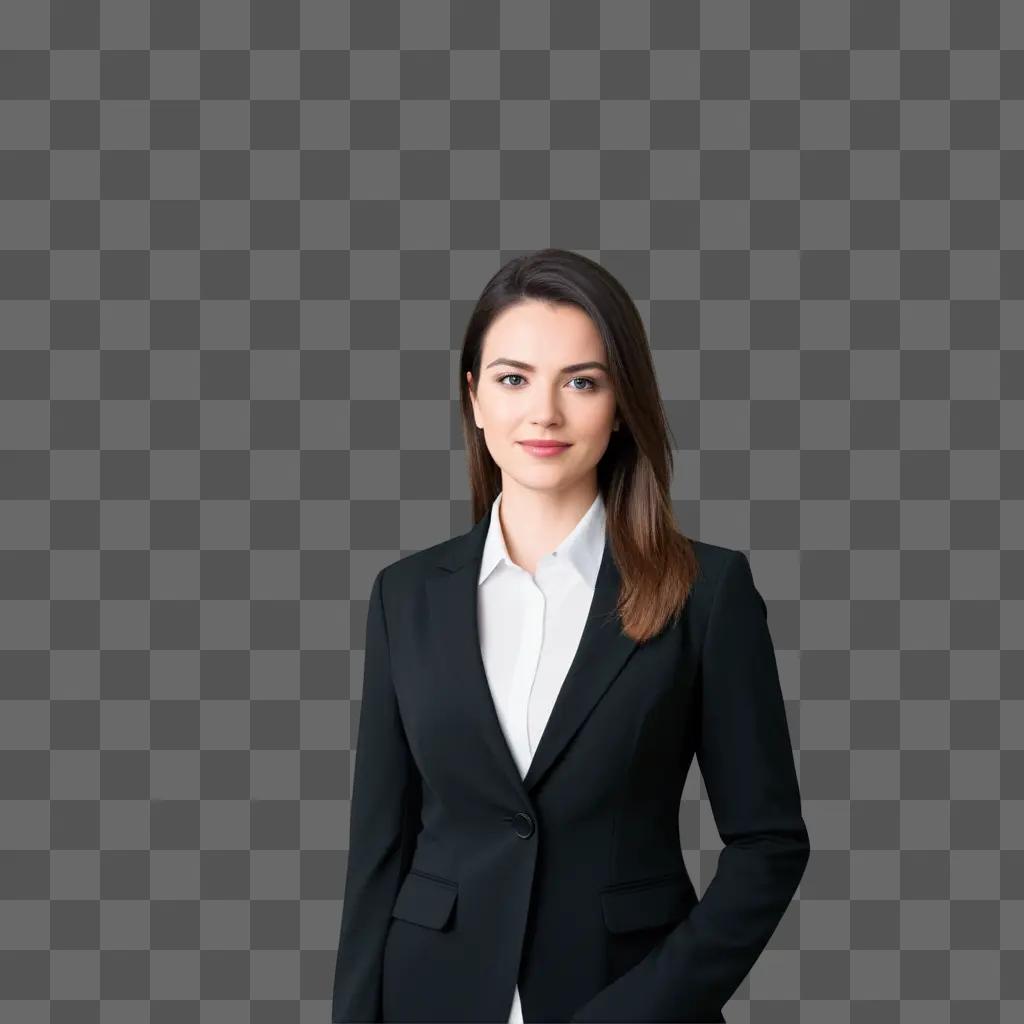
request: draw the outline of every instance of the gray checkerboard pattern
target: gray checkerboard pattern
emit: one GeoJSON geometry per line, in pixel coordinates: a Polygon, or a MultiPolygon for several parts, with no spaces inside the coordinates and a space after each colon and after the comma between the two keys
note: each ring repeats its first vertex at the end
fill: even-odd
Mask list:
{"type": "MultiPolygon", "coordinates": [[[[728,1021],[1010,1022],[1024,1018],[1024,4],[1019,0],[784,0],[504,2],[493,0],[2,0],[0,33],[0,1020],[29,1024],[325,1021],[340,917],[368,587],[380,566],[470,527],[455,378],[462,327],[483,282],[510,255],[552,244],[589,253],[623,279],[645,317],[676,442],[675,511],[686,533],[749,551],[776,640],[813,850],[801,887],[770,945],[725,1010],[728,1021]]],[[[714,873],[720,844],[695,763],[679,818],[688,864],[702,889],[714,873]]]]}

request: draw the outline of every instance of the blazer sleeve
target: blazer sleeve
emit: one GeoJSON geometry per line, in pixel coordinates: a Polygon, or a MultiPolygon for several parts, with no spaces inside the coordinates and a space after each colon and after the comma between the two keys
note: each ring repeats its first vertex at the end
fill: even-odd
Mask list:
{"type": "Polygon", "coordinates": [[[790,736],[764,601],[755,586],[747,556],[734,550],[726,563],[712,601],[701,657],[700,734],[697,755],[719,834],[724,843],[715,875],[691,913],[640,962],[594,996],[572,1016],[572,1021],[722,1021],[721,1010],[752,968],[774,932],[794,894],[809,858],[810,842],[803,818],[790,736]]]}
{"type": "Polygon", "coordinates": [[[396,896],[411,861],[420,814],[421,782],[404,732],[392,679],[380,570],[373,583],[367,612],[363,691],[354,770],[350,814],[350,842],[332,1000],[332,1022],[382,1022],[382,964],[385,941],[396,896]]]}

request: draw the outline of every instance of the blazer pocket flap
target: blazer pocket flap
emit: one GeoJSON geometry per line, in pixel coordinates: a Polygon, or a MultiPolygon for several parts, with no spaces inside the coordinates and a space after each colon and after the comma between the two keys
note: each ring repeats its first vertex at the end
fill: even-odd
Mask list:
{"type": "Polygon", "coordinates": [[[676,877],[631,885],[606,888],[601,893],[603,913],[607,928],[612,932],[623,932],[637,929],[659,927],[681,921],[697,902],[696,895],[686,875],[682,874],[676,877]]]}
{"type": "Polygon", "coordinates": [[[456,902],[458,889],[457,884],[410,871],[406,876],[401,886],[392,911],[392,916],[434,929],[442,929],[447,923],[456,902]]]}

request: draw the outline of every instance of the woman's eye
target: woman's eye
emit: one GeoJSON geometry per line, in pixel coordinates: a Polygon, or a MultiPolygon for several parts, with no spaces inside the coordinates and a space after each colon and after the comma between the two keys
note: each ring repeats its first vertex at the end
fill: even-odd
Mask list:
{"type": "MultiPolygon", "coordinates": [[[[585,381],[589,386],[584,388],[574,387],[570,390],[585,391],[595,390],[597,386],[596,382],[591,378],[587,377],[575,377],[570,379],[570,383],[574,381],[585,381]]],[[[498,383],[503,383],[511,378],[524,379],[521,374],[509,373],[496,378],[498,383]]],[[[517,389],[517,385],[512,385],[512,389],[517,389]]]]}

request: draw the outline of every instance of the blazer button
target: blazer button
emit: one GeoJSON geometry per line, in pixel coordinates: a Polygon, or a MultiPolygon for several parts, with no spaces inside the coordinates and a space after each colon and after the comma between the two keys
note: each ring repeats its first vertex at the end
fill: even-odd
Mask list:
{"type": "Polygon", "coordinates": [[[524,839],[530,837],[535,830],[535,824],[531,816],[524,812],[518,812],[513,818],[514,826],[517,836],[524,839]]]}

